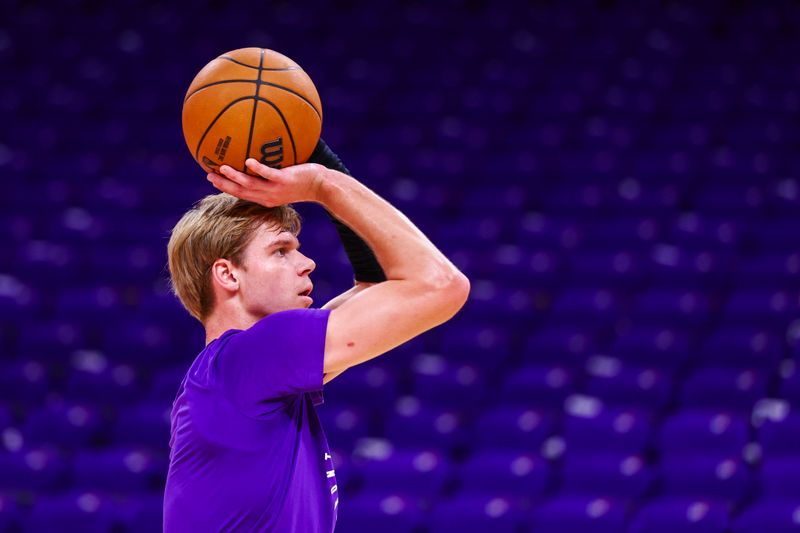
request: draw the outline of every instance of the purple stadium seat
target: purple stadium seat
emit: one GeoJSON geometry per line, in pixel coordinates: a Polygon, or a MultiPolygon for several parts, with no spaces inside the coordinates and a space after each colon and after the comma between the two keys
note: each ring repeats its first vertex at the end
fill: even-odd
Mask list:
{"type": "Polygon", "coordinates": [[[732,533],[759,533],[767,531],[771,533],[792,533],[797,531],[800,524],[800,502],[797,497],[790,499],[762,499],[747,507],[733,519],[731,526],[732,533]]]}
{"type": "MultiPolygon", "coordinates": [[[[613,243],[617,247],[622,249],[635,250],[646,249],[646,245],[652,242],[659,233],[659,224],[656,219],[648,217],[621,217],[608,220],[604,219],[595,221],[587,231],[587,234],[582,244],[583,249],[594,249],[608,251],[609,243],[613,243]]],[[[626,184],[622,184],[619,189],[624,189],[626,184]]],[[[634,183],[633,188],[639,187],[634,183]]]]}
{"type": "Polygon", "coordinates": [[[684,382],[679,401],[685,406],[694,409],[713,409],[722,410],[727,409],[742,412],[748,412],[758,400],[766,395],[767,384],[766,375],[753,370],[742,370],[712,367],[700,369],[691,374],[684,382]]]}
{"type": "Polygon", "coordinates": [[[800,284],[800,252],[791,251],[781,252],[771,249],[754,256],[744,257],[738,266],[734,280],[737,287],[758,288],[762,287],[774,290],[784,290],[788,288],[798,288],[800,284]]]}
{"type": "MultiPolygon", "coordinates": [[[[547,303],[541,296],[541,292],[532,292],[530,287],[546,287],[551,285],[550,281],[539,275],[534,280],[529,271],[523,273],[524,280],[517,281],[513,280],[514,275],[507,272],[500,274],[495,273],[494,277],[505,280],[503,285],[490,281],[472,278],[471,289],[469,301],[456,317],[454,322],[462,322],[474,324],[504,324],[517,329],[529,327],[537,318],[537,314],[545,312],[547,303]]],[[[457,261],[463,256],[455,255],[452,260],[457,261]]],[[[538,265],[537,260],[530,261],[538,265]]]]}
{"type": "Polygon", "coordinates": [[[86,335],[83,327],[78,322],[62,320],[53,321],[31,322],[21,328],[17,342],[17,351],[20,355],[50,361],[59,361],[65,359],[68,353],[75,349],[83,346],[86,341],[86,335]]]}
{"type": "MultiPolygon", "coordinates": [[[[397,381],[396,374],[386,365],[387,361],[379,360],[370,362],[350,368],[325,386],[325,394],[326,402],[349,405],[359,405],[364,404],[364,399],[369,397],[369,405],[382,410],[389,409],[396,396],[397,381]]],[[[408,357],[401,356],[403,366],[407,367],[409,363],[408,357]]]]}
{"type": "Polygon", "coordinates": [[[722,366],[737,368],[771,369],[775,367],[782,356],[782,347],[778,338],[767,330],[754,328],[728,327],[716,330],[706,341],[703,345],[698,356],[703,364],[718,364],[722,366]]]}
{"type": "Polygon", "coordinates": [[[620,311],[620,299],[617,293],[607,289],[595,288],[569,288],[558,297],[553,305],[551,313],[551,320],[557,322],[592,326],[597,327],[608,323],[615,319],[620,311]]]}
{"type": "Polygon", "coordinates": [[[419,450],[397,449],[389,447],[387,452],[381,455],[375,454],[367,456],[360,449],[355,451],[354,467],[358,468],[365,492],[378,494],[395,492],[406,493],[429,499],[437,497],[452,474],[452,467],[445,455],[433,450],[419,450]]]}
{"type": "Polygon", "coordinates": [[[107,423],[100,409],[92,404],[77,402],[59,402],[45,407],[37,408],[28,415],[24,424],[23,431],[26,441],[33,443],[50,443],[70,447],[85,446],[101,438],[106,430],[107,423]]]}
{"type": "MultiPolygon", "coordinates": [[[[41,297],[38,290],[12,275],[6,274],[8,270],[4,269],[0,276],[0,320],[7,324],[24,324],[39,312],[41,304],[41,297]]],[[[14,254],[4,250],[2,255],[12,256],[14,254]]]]}
{"type": "Polygon", "coordinates": [[[169,367],[160,369],[152,378],[148,397],[148,401],[159,402],[171,405],[175,399],[181,383],[187,372],[188,368],[183,365],[169,367]]]}
{"type": "Polygon", "coordinates": [[[796,500],[800,494],[800,460],[795,456],[791,456],[784,458],[771,458],[762,465],[761,472],[761,489],[764,496],[773,499],[789,499],[796,500]]]}
{"type": "MultiPolygon", "coordinates": [[[[335,473],[339,490],[345,492],[349,495],[352,484],[359,479],[357,470],[353,464],[351,455],[353,449],[340,447],[328,442],[331,449],[332,461],[335,469],[335,473]]],[[[380,439],[372,438],[366,438],[356,442],[355,447],[356,450],[363,446],[363,442],[384,442],[380,439]]]]}
{"type": "Polygon", "coordinates": [[[73,352],[72,363],[72,368],[67,378],[66,393],[72,399],[100,404],[124,405],[132,403],[141,397],[143,387],[142,383],[143,377],[134,367],[124,364],[110,365],[100,352],[83,351],[73,352]]]}
{"type": "MultiPolygon", "coordinates": [[[[754,243],[759,249],[773,253],[780,252],[796,254],[796,247],[793,243],[793,238],[800,227],[800,222],[795,218],[785,217],[783,218],[763,219],[754,223],[753,238],[754,243]]],[[[795,266],[787,262],[788,272],[794,271],[795,266]]]]}
{"type": "Polygon", "coordinates": [[[732,252],[724,253],[720,252],[687,250],[671,244],[658,243],[649,250],[650,265],[653,278],[658,280],[659,285],[687,288],[716,287],[723,285],[729,278],[728,274],[732,263],[732,252]]]}
{"type": "Polygon", "coordinates": [[[123,505],[118,504],[118,521],[121,525],[123,530],[131,532],[144,531],[158,531],[163,529],[163,494],[159,492],[155,493],[151,492],[147,493],[132,494],[130,499],[123,505]]]}
{"type": "Polygon", "coordinates": [[[570,249],[575,247],[582,239],[584,232],[580,225],[570,219],[552,217],[548,214],[529,212],[523,219],[517,230],[517,241],[524,247],[535,250],[540,248],[551,249],[570,249]]]}
{"type": "Polygon", "coordinates": [[[45,533],[55,531],[83,531],[89,533],[104,533],[113,531],[115,526],[116,514],[114,502],[109,498],[99,493],[89,492],[76,492],[53,496],[42,496],[35,501],[31,514],[24,529],[33,533],[45,533]]]}
{"type": "Polygon", "coordinates": [[[88,252],[88,266],[86,274],[93,282],[108,283],[117,283],[144,284],[151,283],[161,277],[163,266],[166,262],[166,252],[160,247],[127,244],[123,246],[107,246],[90,248],[88,252]]]}
{"type": "Polygon", "coordinates": [[[499,240],[505,230],[506,221],[501,216],[491,216],[485,215],[477,218],[462,219],[456,224],[443,225],[438,228],[437,235],[439,241],[448,243],[452,246],[459,246],[473,244],[477,241],[483,243],[490,244],[499,240]]]}
{"type": "Polygon", "coordinates": [[[717,456],[705,457],[707,456],[690,455],[692,456],[671,456],[664,458],[659,466],[662,484],[661,488],[664,495],[679,497],[711,498],[722,499],[732,502],[738,502],[752,490],[751,474],[740,455],[721,459],[717,456]]]}
{"type": "Polygon", "coordinates": [[[21,525],[23,514],[12,494],[8,494],[0,493],[0,531],[6,532],[11,531],[17,531],[21,529],[21,525]]]}
{"type": "MultiPolygon", "coordinates": [[[[485,272],[491,280],[499,280],[515,289],[522,287],[544,287],[551,286],[563,278],[564,257],[557,250],[537,249],[531,251],[518,245],[503,245],[496,248],[484,264],[485,272]]],[[[513,290],[508,296],[501,294],[497,301],[507,305],[516,306],[515,293],[513,290]]],[[[480,296],[482,291],[476,286],[474,296],[480,296]]],[[[484,254],[478,252],[477,259],[481,258],[484,254]]],[[[479,267],[482,262],[478,261],[479,267]]]]}
{"type": "Polygon", "coordinates": [[[486,387],[482,369],[474,364],[466,364],[450,363],[445,357],[434,354],[421,354],[412,362],[413,376],[413,388],[412,393],[421,400],[425,406],[437,406],[466,409],[473,409],[483,402],[486,391],[486,387]]]}
{"type": "Polygon", "coordinates": [[[705,250],[728,250],[735,249],[739,246],[741,238],[741,230],[735,222],[728,219],[705,216],[706,211],[702,211],[702,215],[695,212],[682,213],[676,217],[667,231],[669,241],[683,248],[700,251],[705,250]]]}
{"type": "MultiPolygon", "coordinates": [[[[621,176],[609,201],[610,208],[615,208],[617,212],[622,212],[628,214],[635,214],[645,217],[664,217],[674,210],[680,198],[681,189],[677,183],[654,183],[649,176],[643,176],[644,180],[629,176],[621,176]]],[[[643,229],[640,225],[638,235],[642,237],[637,244],[650,243],[658,234],[645,225],[643,229]]],[[[622,241],[625,242],[627,235],[609,234],[610,240],[622,237],[622,241]]]]}
{"type": "Polygon", "coordinates": [[[651,427],[651,414],[645,411],[629,409],[618,409],[605,407],[599,399],[580,395],[573,395],[565,399],[563,427],[563,437],[569,451],[576,451],[612,452],[622,454],[641,454],[650,441],[651,427]]]}
{"type": "Polygon", "coordinates": [[[186,354],[175,349],[173,342],[174,334],[166,324],[149,319],[129,320],[113,325],[105,331],[103,350],[110,360],[145,366],[161,365],[167,363],[175,363],[181,360],[186,360],[186,354]]]}
{"type": "Polygon", "coordinates": [[[522,452],[537,452],[545,440],[552,435],[556,421],[552,413],[528,408],[503,406],[484,411],[476,421],[473,427],[473,431],[470,441],[478,449],[511,450],[522,452]]]}
{"type": "Polygon", "coordinates": [[[609,195],[607,191],[596,184],[586,184],[562,183],[553,187],[542,203],[548,211],[586,217],[599,212],[609,203],[609,195]]]}
{"type": "Polygon", "coordinates": [[[747,420],[743,417],[726,412],[702,410],[682,410],[668,418],[663,422],[657,437],[657,448],[666,456],[675,456],[691,454],[700,454],[722,458],[739,457],[749,440],[747,420]]]}
{"type": "Polygon", "coordinates": [[[149,447],[155,451],[168,449],[170,434],[170,419],[171,405],[160,403],[149,403],[141,402],[129,407],[122,408],[118,411],[113,430],[113,437],[115,445],[140,445],[149,447]]]}
{"type": "Polygon", "coordinates": [[[463,414],[459,410],[429,408],[421,403],[419,399],[413,396],[401,396],[396,401],[393,412],[385,421],[385,436],[393,445],[400,446],[414,445],[420,443],[443,449],[448,449],[464,442],[465,436],[465,422],[463,414]]]}
{"type": "Polygon", "coordinates": [[[797,355],[800,355],[800,346],[795,346],[795,355],[794,359],[784,360],[781,364],[779,371],[781,380],[779,386],[779,396],[788,400],[794,405],[800,405],[800,372],[798,372],[797,364],[800,359],[797,355]]]}
{"type": "Polygon", "coordinates": [[[0,452],[0,470],[3,474],[0,478],[0,490],[56,490],[63,489],[68,483],[68,466],[64,456],[53,447],[40,446],[13,452],[0,452]]]}
{"type": "Polygon", "coordinates": [[[14,418],[10,409],[8,405],[0,402],[0,429],[4,429],[13,425],[14,418]]]}
{"type": "Polygon", "coordinates": [[[73,462],[73,487],[85,490],[92,490],[104,492],[126,493],[149,490],[159,490],[166,481],[166,475],[168,458],[162,454],[155,454],[145,449],[127,447],[123,448],[107,448],[100,452],[96,451],[82,451],[77,453],[73,462]]]}
{"type": "Polygon", "coordinates": [[[656,500],[641,508],[631,522],[630,533],[671,533],[677,531],[692,533],[726,533],[729,523],[729,512],[726,504],[711,500],[676,498],[665,498],[656,500]]]}
{"type": "Polygon", "coordinates": [[[723,313],[723,319],[726,324],[761,325],[765,326],[786,324],[791,317],[797,317],[800,312],[800,297],[796,292],[783,290],[745,289],[734,292],[728,301],[723,313]]]}
{"type": "Polygon", "coordinates": [[[544,533],[602,533],[610,531],[625,531],[627,510],[624,502],[603,496],[585,496],[563,495],[548,501],[532,510],[530,520],[531,530],[544,533]]]}
{"type": "Polygon", "coordinates": [[[585,391],[588,395],[599,398],[607,405],[612,405],[643,408],[653,410],[663,407],[670,398],[672,381],[667,372],[656,369],[626,368],[619,359],[605,356],[593,356],[587,360],[586,369],[588,376],[585,391]]]}
{"type": "Polygon", "coordinates": [[[655,288],[645,291],[639,295],[633,307],[632,316],[636,317],[636,322],[657,325],[675,324],[681,326],[702,326],[707,322],[710,316],[711,308],[710,300],[707,294],[699,291],[655,288]]]}
{"type": "Polygon", "coordinates": [[[637,326],[621,332],[609,350],[609,355],[619,358],[634,366],[645,368],[656,368],[668,371],[673,371],[682,366],[689,358],[691,343],[691,336],[686,332],[678,329],[667,327],[637,326]]]}
{"type": "Polygon", "coordinates": [[[78,320],[85,321],[100,316],[104,316],[104,323],[116,317],[122,317],[125,313],[118,290],[109,285],[101,285],[97,286],[77,287],[66,288],[57,294],[56,309],[58,316],[66,317],[71,320],[78,320]]]}
{"type": "Polygon", "coordinates": [[[550,467],[546,460],[531,453],[518,453],[506,451],[487,450],[479,452],[467,459],[460,470],[460,488],[463,493],[474,494],[504,494],[530,500],[539,497],[547,490],[550,479],[550,467]]]}
{"type": "Polygon", "coordinates": [[[82,273],[81,259],[75,249],[53,241],[39,240],[31,240],[19,247],[17,253],[16,271],[25,273],[26,278],[35,281],[35,285],[40,288],[52,289],[58,277],[58,286],[62,286],[66,283],[72,285],[79,283],[82,273]],[[53,272],[58,272],[58,276],[53,276],[53,272]]]}
{"type": "Polygon", "coordinates": [[[446,533],[457,531],[466,533],[491,531],[498,533],[514,533],[523,522],[525,515],[521,508],[512,499],[499,495],[472,495],[464,494],[448,500],[441,501],[432,512],[430,518],[429,533],[446,533]]]}
{"type": "Polygon", "coordinates": [[[625,289],[629,290],[640,288],[647,279],[647,273],[641,253],[629,251],[610,250],[606,251],[583,251],[570,254],[570,270],[571,280],[576,283],[594,285],[599,285],[616,289],[625,289]]]}
{"type": "Polygon", "coordinates": [[[575,366],[583,362],[583,357],[595,349],[598,332],[595,328],[548,324],[528,337],[524,350],[524,358],[526,362],[535,365],[545,364],[575,366]]]}
{"type": "Polygon", "coordinates": [[[646,495],[651,488],[655,479],[653,469],[646,464],[644,456],[583,452],[567,452],[562,461],[560,490],[563,494],[610,497],[628,501],[635,500],[646,495]]]}
{"type": "Polygon", "coordinates": [[[511,405],[555,409],[560,408],[564,400],[573,390],[574,379],[571,372],[563,366],[544,367],[536,366],[527,366],[511,371],[502,387],[501,395],[504,402],[511,405]]]}
{"type": "Polygon", "coordinates": [[[757,440],[761,446],[765,462],[774,458],[789,457],[795,454],[800,444],[800,413],[792,411],[789,404],[782,400],[765,399],[758,403],[754,409],[752,421],[757,433],[757,440]]]}
{"type": "Polygon", "coordinates": [[[511,346],[510,334],[507,328],[501,326],[479,325],[459,323],[459,327],[450,328],[442,333],[441,352],[447,359],[461,361],[470,362],[481,365],[491,361],[496,364],[508,358],[510,354],[511,346]]]}
{"type": "Polygon", "coordinates": [[[322,404],[318,409],[318,414],[325,430],[326,437],[329,445],[351,450],[356,440],[368,435],[368,418],[363,409],[358,407],[322,404]]]}
{"type": "Polygon", "coordinates": [[[339,506],[336,527],[336,532],[349,533],[360,533],[366,531],[380,531],[386,533],[413,533],[419,526],[425,522],[423,510],[416,496],[394,492],[376,494],[371,493],[360,493],[339,506]]]}
{"type": "Polygon", "coordinates": [[[0,367],[0,399],[9,400],[22,400],[29,403],[42,401],[51,386],[47,373],[47,367],[39,361],[24,359],[8,361],[0,367]]]}

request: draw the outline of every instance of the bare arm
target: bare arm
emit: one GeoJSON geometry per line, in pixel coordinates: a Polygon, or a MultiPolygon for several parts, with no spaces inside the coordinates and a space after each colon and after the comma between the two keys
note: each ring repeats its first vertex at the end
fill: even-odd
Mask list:
{"type": "MultiPolygon", "coordinates": [[[[324,305],[323,304],[322,309],[335,309],[350,299],[350,298],[371,286],[375,285],[374,283],[360,282],[356,281],[355,286],[335,297],[324,305]]],[[[326,384],[343,372],[343,371],[326,373],[323,377],[323,384],[326,384]]]]}
{"type": "Polygon", "coordinates": [[[366,241],[375,253],[388,279],[359,293],[331,312],[326,339],[325,372],[342,370],[375,357],[448,320],[463,306],[469,291],[469,281],[431,242],[407,217],[355,179],[334,171],[325,171],[317,200],[366,241]]]}
{"type": "Polygon", "coordinates": [[[269,207],[300,201],[311,201],[320,203],[363,238],[374,252],[389,280],[355,293],[331,311],[328,322],[323,370],[325,374],[336,373],[380,355],[451,318],[465,304],[469,291],[469,281],[406,216],[352,177],[315,164],[296,165],[282,170],[272,169],[248,158],[247,168],[259,176],[246,175],[227,166],[220,167],[224,176],[210,175],[209,179],[222,191],[269,207]]]}

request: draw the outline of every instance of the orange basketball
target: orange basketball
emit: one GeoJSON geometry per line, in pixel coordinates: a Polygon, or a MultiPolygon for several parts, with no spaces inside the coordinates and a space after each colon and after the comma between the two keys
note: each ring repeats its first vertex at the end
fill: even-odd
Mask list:
{"type": "Polygon", "coordinates": [[[196,161],[208,172],[216,171],[223,163],[245,172],[245,159],[252,157],[271,167],[280,168],[307,161],[315,147],[321,134],[322,112],[320,98],[310,77],[291,59],[274,51],[260,48],[243,48],[226,53],[211,61],[196,75],[185,96],[182,114],[182,126],[186,143],[196,161]]]}

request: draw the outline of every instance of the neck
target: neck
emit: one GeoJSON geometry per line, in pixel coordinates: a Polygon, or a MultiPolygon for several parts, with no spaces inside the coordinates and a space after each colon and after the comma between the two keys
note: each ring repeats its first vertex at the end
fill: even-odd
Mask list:
{"type": "Polygon", "coordinates": [[[226,331],[233,329],[246,330],[258,321],[259,317],[254,317],[247,313],[242,308],[226,308],[219,306],[203,323],[206,334],[205,343],[207,346],[210,342],[219,337],[226,331]]]}

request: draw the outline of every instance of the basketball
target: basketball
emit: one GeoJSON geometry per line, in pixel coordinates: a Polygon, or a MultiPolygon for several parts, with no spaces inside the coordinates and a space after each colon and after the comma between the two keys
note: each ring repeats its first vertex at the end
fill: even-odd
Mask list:
{"type": "Polygon", "coordinates": [[[272,50],[259,48],[242,48],[220,55],[202,68],[191,83],[183,102],[182,125],[185,140],[194,159],[208,172],[216,172],[223,163],[246,173],[245,163],[246,158],[254,158],[271,167],[280,168],[305,162],[310,156],[321,136],[322,110],[319,95],[311,79],[301,67],[289,58],[272,50]]]}

